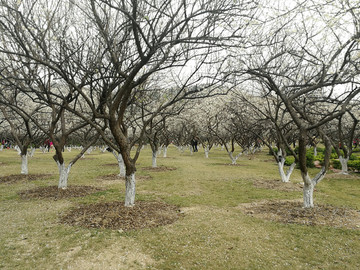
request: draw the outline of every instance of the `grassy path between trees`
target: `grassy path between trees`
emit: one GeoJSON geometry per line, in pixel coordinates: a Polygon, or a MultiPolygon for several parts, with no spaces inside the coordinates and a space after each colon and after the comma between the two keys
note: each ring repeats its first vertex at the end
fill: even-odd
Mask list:
{"type": "MultiPolygon", "coordinates": [[[[238,166],[231,166],[227,154],[219,149],[211,150],[209,159],[205,159],[203,151],[190,155],[189,151],[181,153],[174,147],[170,147],[167,158],[158,157],[158,165],[163,169],[151,170],[151,152],[149,148],[143,150],[137,166],[137,201],[158,201],[177,206],[183,214],[181,218],[170,225],[131,231],[96,229],[65,225],[59,222],[60,217],[76,206],[107,202],[124,201],[125,183],[115,176],[119,171],[116,161],[111,153],[100,153],[97,149],[73,166],[69,179],[69,185],[98,187],[102,190],[83,197],[51,199],[24,199],[19,196],[19,192],[41,187],[58,185],[58,170],[52,158],[53,153],[42,153],[37,150],[34,157],[29,159],[29,175],[37,175],[28,180],[2,182],[6,177],[20,173],[20,158],[15,151],[7,150],[0,152],[0,269],[360,269],[360,225],[352,229],[341,227],[276,222],[243,212],[241,204],[283,200],[302,200],[300,173],[296,170],[291,178],[291,188],[283,189],[273,185],[279,178],[276,164],[265,151],[258,153],[251,158],[243,156],[238,159],[238,166]]],[[[360,211],[360,175],[344,176],[330,172],[317,187],[315,194],[315,204],[327,205],[360,211]]],[[[66,159],[76,154],[74,150],[64,155],[66,159]]]]}

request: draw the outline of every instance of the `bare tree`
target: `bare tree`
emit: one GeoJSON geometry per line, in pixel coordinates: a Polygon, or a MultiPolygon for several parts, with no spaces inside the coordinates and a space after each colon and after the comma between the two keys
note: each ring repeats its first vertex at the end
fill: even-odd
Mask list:
{"type": "Polygon", "coordinates": [[[329,139],[320,127],[332,120],[339,117],[346,112],[351,104],[351,100],[359,93],[360,89],[357,84],[359,72],[358,56],[359,46],[358,40],[360,36],[358,24],[359,19],[353,11],[359,8],[348,6],[346,10],[342,10],[325,2],[307,7],[305,2],[289,13],[288,21],[280,26],[271,40],[277,43],[264,50],[254,51],[253,59],[247,63],[248,68],[246,72],[252,76],[260,85],[259,89],[266,89],[267,93],[273,93],[279,97],[298,129],[299,153],[295,155],[301,171],[304,184],[304,207],[313,207],[313,189],[324,177],[329,164],[331,145],[329,139]],[[315,129],[321,136],[326,148],[324,165],[320,172],[313,178],[309,176],[306,164],[306,148],[308,144],[309,133],[315,129]],[[311,22],[303,19],[309,16],[313,16],[311,22]],[[323,14],[331,14],[331,21],[328,17],[323,14]],[[345,25],[349,31],[344,31],[345,25]],[[331,111],[325,110],[331,106],[331,111]]]}

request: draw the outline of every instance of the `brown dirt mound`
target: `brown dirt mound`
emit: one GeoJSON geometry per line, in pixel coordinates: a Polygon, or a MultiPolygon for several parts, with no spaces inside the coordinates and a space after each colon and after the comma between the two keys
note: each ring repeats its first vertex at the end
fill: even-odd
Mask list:
{"type": "Polygon", "coordinates": [[[20,197],[23,199],[42,199],[46,198],[55,199],[55,200],[60,199],[76,197],[82,197],[102,190],[104,190],[99,188],[90,186],[68,186],[67,189],[60,189],[59,190],[57,186],[50,186],[46,187],[40,187],[33,189],[19,192],[20,197]]]}
{"type": "Polygon", "coordinates": [[[176,170],[176,168],[172,167],[161,166],[157,167],[154,167],[156,168],[150,167],[144,167],[141,169],[148,171],[156,172],[171,171],[176,170]]]}
{"type": "Polygon", "coordinates": [[[253,184],[256,188],[260,188],[277,190],[290,192],[293,191],[302,191],[302,185],[298,183],[289,182],[287,183],[282,182],[278,180],[253,180],[253,184]]]}
{"type": "Polygon", "coordinates": [[[74,226],[79,226],[89,228],[104,228],[125,231],[162,226],[173,223],[183,215],[177,207],[159,202],[146,202],[138,201],[134,207],[125,207],[123,202],[116,202],[102,203],[83,206],[73,209],[67,214],[60,218],[60,222],[66,224],[74,226]]]}
{"type": "Polygon", "coordinates": [[[13,183],[24,180],[29,181],[41,180],[47,178],[51,176],[51,174],[30,174],[26,175],[20,174],[13,174],[15,175],[10,175],[2,177],[0,177],[0,183],[13,183]]]}
{"type": "Polygon", "coordinates": [[[338,228],[342,227],[344,228],[360,230],[360,211],[327,205],[317,205],[311,209],[304,209],[301,200],[297,201],[267,201],[255,203],[242,204],[238,207],[245,213],[252,216],[268,220],[280,222],[287,224],[288,223],[293,223],[313,226],[318,225],[329,226],[338,228]]]}

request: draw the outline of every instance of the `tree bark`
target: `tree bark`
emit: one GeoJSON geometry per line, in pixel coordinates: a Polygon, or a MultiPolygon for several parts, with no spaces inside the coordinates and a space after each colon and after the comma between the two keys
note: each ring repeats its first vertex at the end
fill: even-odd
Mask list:
{"type": "Polygon", "coordinates": [[[348,165],[349,157],[346,157],[346,158],[342,156],[339,156],[339,158],[341,165],[342,169],[341,173],[344,174],[348,174],[348,165]]]}
{"type": "Polygon", "coordinates": [[[152,152],[152,167],[155,168],[157,167],[157,152],[158,151],[154,150],[152,152]]]}
{"type": "Polygon", "coordinates": [[[136,191],[135,187],[136,187],[135,177],[135,173],[133,173],[129,175],[126,175],[125,180],[126,189],[125,200],[125,206],[128,207],[133,207],[135,204],[135,195],[136,191]]]}
{"type": "Polygon", "coordinates": [[[61,189],[66,189],[67,187],[68,178],[71,168],[72,164],[71,163],[66,167],[65,163],[61,163],[57,161],[57,163],[59,171],[59,179],[58,188],[61,189]]]}
{"type": "Polygon", "coordinates": [[[167,151],[168,147],[166,146],[164,146],[163,151],[163,157],[166,158],[167,156],[167,151]]]}
{"type": "Polygon", "coordinates": [[[25,155],[21,155],[22,164],[21,165],[21,174],[28,175],[28,157],[26,153],[25,155]]]}
{"type": "Polygon", "coordinates": [[[208,158],[209,156],[209,148],[207,145],[204,149],[205,154],[205,158],[208,158]]]}

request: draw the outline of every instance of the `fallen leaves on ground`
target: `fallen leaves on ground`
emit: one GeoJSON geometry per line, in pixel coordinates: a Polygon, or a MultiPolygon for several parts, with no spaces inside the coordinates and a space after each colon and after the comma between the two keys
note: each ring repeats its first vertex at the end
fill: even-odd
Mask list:
{"type": "Polygon", "coordinates": [[[47,198],[56,199],[54,200],[60,199],[76,197],[82,197],[102,190],[104,190],[99,188],[91,186],[76,186],[70,185],[72,186],[69,186],[65,189],[60,189],[56,186],[40,187],[33,189],[23,191],[19,192],[20,197],[23,199],[40,199],[47,198]]]}
{"type": "Polygon", "coordinates": [[[102,228],[113,229],[121,231],[137,230],[139,229],[157,227],[173,223],[182,216],[179,209],[175,206],[159,202],[149,202],[139,201],[132,207],[125,207],[123,202],[111,202],[94,204],[82,206],[73,209],[68,213],[60,218],[60,222],[66,224],[74,226],[79,226],[89,228],[102,228]]]}
{"type": "Polygon", "coordinates": [[[158,167],[144,167],[141,169],[148,171],[157,172],[168,171],[172,171],[177,169],[173,167],[160,166],[158,167]]]}
{"type": "Polygon", "coordinates": [[[269,220],[285,223],[292,223],[315,226],[316,225],[321,225],[339,228],[341,227],[351,229],[360,229],[360,211],[328,205],[317,205],[313,208],[304,208],[301,201],[265,201],[261,202],[242,204],[238,207],[245,213],[252,216],[269,220]]]}
{"type": "Polygon", "coordinates": [[[29,175],[21,174],[13,174],[15,175],[11,175],[0,177],[0,183],[13,183],[24,180],[29,181],[41,180],[45,178],[47,178],[51,176],[50,174],[27,174],[29,175]]]}
{"type": "Polygon", "coordinates": [[[302,191],[303,189],[302,185],[299,183],[287,182],[287,183],[277,180],[262,180],[256,179],[258,180],[253,180],[253,185],[257,188],[271,189],[275,190],[286,191],[302,191]]]}

